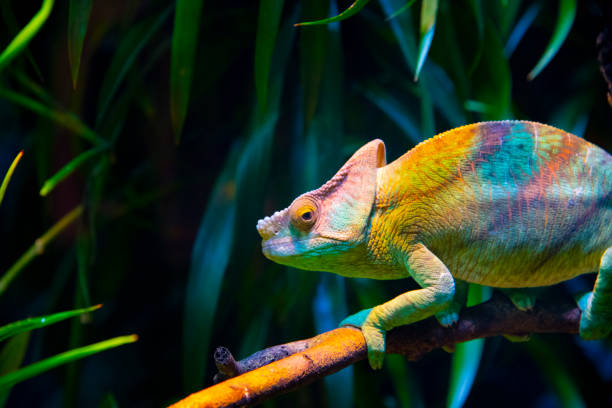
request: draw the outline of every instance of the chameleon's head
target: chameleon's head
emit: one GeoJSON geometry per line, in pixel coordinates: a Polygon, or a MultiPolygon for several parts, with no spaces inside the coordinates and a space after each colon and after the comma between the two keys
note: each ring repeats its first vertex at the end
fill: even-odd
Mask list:
{"type": "Polygon", "coordinates": [[[342,262],[342,254],[362,242],[366,234],[366,228],[375,198],[376,191],[377,169],[386,164],[384,143],[378,139],[372,141],[360,148],[330,180],[318,189],[298,196],[289,207],[259,221],[256,227],[263,240],[262,245],[264,255],[275,262],[303,269],[333,271],[338,262],[342,262]]]}

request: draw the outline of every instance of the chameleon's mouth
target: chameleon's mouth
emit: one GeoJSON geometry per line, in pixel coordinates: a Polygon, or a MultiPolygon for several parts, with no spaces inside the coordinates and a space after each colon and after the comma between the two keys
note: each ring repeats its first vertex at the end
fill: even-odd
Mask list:
{"type": "Polygon", "coordinates": [[[262,251],[265,257],[279,263],[287,264],[287,260],[294,257],[307,257],[319,252],[330,244],[339,242],[339,240],[332,238],[323,236],[311,237],[297,240],[294,238],[288,236],[284,237],[279,237],[262,240],[262,251]]]}
{"type": "Polygon", "coordinates": [[[276,235],[282,228],[283,222],[287,213],[287,209],[275,212],[272,216],[268,216],[258,221],[256,226],[257,230],[260,235],[264,240],[268,240],[276,235]]]}

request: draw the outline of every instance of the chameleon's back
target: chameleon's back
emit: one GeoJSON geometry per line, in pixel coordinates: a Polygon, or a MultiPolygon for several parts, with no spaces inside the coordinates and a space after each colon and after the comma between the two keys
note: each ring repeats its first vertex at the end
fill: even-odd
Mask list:
{"type": "MultiPolygon", "coordinates": [[[[422,242],[444,262],[456,278],[492,286],[515,287],[549,285],[583,273],[596,271],[603,251],[612,245],[612,157],[597,146],[556,128],[531,122],[506,121],[478,123],[449,131],[421,144],[380,171],[377,198],[378,215],[392,218],[402,238],[422,242]]],[[[381,220],[376,214],[372,221],[373,231],[381,220]]]]}

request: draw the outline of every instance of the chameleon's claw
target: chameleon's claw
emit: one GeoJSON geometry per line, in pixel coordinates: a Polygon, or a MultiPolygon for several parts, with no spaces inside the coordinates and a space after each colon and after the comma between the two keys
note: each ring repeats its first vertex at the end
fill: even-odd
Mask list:
{"type": "Polygon", "coordinates": [[[455,311],[447,310],[445,310],[445,311],[437,313],[435,316],[436,318],[443,327],[449,327],[453,325],[458,322],[459,318],[459,313],[455,311]]]}
{"type": "Polygon", "coordinates": [[[359,328],[361,328],[370,313],[371,309],[364,309],[359,312],[354,314],[347,317],[341,322],[339,326],[353,326],[359,328]]]}
{"type": "Polygon", "coordinates": [[[366,341],[368,352],[368,358],[370,366],[375,370],[382,368],[382,366],[385,354],[385,331],[366,323],[362,326],[362,332],[366,341]]]}

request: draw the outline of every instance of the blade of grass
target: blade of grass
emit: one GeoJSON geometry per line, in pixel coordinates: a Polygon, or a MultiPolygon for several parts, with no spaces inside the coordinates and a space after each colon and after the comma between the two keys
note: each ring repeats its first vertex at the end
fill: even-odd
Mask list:
{"type": "Polygon", "coordinates": [[[0,390],[5,389],[56,367],[88,356],[94,354],[113,348],[126,344],[132,343],[138,340],[138,336],[134,335],[128,335],[114,338],[93,344],[68,351],[29,365],[16,371],[0,377],[0,390]]]}
{"type": "MultiPolygon", "coordinates": [[[[477,339],[455,345],[456,349],[452,357],[449,386],[446,406],[449,408],[462,408],[468,396],[474,381],[479,366],[485,339],[477,339]]],[[[490,298],[492,291],[490,287],[470,284],[468,295],[467,307],[472,306],[484,302],[490,298]]]]}
{"type": "Polygon", "coordinates": [[[409,139],[411,143],[415,145],[422,141],[417,121],[411,114],[411,110],[395,98],[373,84],[370,84],[367,88],[363,89],[364,94],[369,100],[386,114],[403,132],[405,136],[409,139]]]}
{"type": "Polygon", "coordinates": [[[186,117],[195,63],[195,56],[198,43],[198,38],[202,9],[202,0],[177,0],[176,7],[172,40],[170,76],[170,111],[175,140],[178,145],[186,117]]]}
{"type": "MultiPolygon", "coordinates": [[[[0,353],[0,376],[4,375],[17,370],[22,363],[29,343],[30,333],[26,332],[14,337],[7,342],[0,353]]],[[[0,391],[0,408],[4,407],[9,396],[10,392],[10,388],[0,391]]]]}
{"type": "Polygon", "coordinates": [[[241,195],[241,207],[252,207],[253,199],[252,194],[243,193],[261,184],[257,181],[267,178],[268,154],[272,146],[274,132],[278,119],[285,69],[293,40],[293,28],[286,23],[281,30],[278,44],[275,50],[270,78],[269,101],[265,114],[255,107],[247,133],[249,137],[245,143],[236,143],[230,153],[218,178],[200,225],[193,248],[189,276],[186,290],[183,335],[183,356],[184,384],[187,391],[195,390],[202,384],[206,370],[212,325],[214,320],[222,282],[234,243],[234,232],[237,215],[238,195],[241,195]]]}
{"type": "Polygon", "coordinates": [[[544,378],[550,385],[557,397],[561,407],[566,408],[581,408],[586,406],[579,389],[570,371],[559,357],[560,353],[555,353],[551,347],[543,341],[540,336],[534,336],[529,342],[523,343],[530,355],[539,367],[544,378]]]}
{"type": "Polygon", "coordinates": [[[326,24],[337,22],[341,21],[354,15],[358,13],[367,4],[369,0],[357,0],[344,11],[338,15],[320,20],[304,22],[295,24],[295,26],[310,26],[326,24]]]}
{"type": "Polygon", "coordinates": [[[415,83],[418,80],[420,73],[429,51],[435,30],[436,17],[438,8],[438,0],[423,0],[421,9],[420,32],[420,38],[418,54],[414,78],[415,83]]]}
{"type": "Polygon", "coordinates": [[[51,120],[71,131],[77,135],[95,144],[106,143],[99,136],[85,125],[76,115],[71,112],[66,111],[49,107],[31,98],[5,88],[0,88],[0,97],[10,101],[17,105],[21,106],[34,112],[41,116],[51,120]]]}
{"type": "Polygon", "coordinates": [[[23,155],[23,150],[17,154],[17,155],[13,161],[3,179],[2,183],[0,187],[0,206],[2,202],[8,185],[16,167],[23,155]]]}
{"type": "Polygon", "coordinates": [[[35,317],[29,318],[8,324],[4,326],[0,327],[0,342],[10,337],[18,334],[36,329],[54,324],[58,322],[96,310],[103,306],[99,304],[90,307],[66,311],[44,316],[35,317]]]}
{"type": "Polygon", "coordinates": [[[40,196],[45,196],[51,192],[59,183],[65,179],[84,163],[89,160],[108,149],[108,145],[95,147],[82,153],[70,161],[50,178],[45,181],[40,191],[40,196]]]}
{"type": "MultiPolygon", "coordinates": [[[[19,26],[17,20],[11,7],[11,2],[5,1],[4,2],[0,2],[0,6],[2,11],[2,16],[7,29],[10,36],[16,36],[19,31],[19,26]]],[[[42,74],[38,65],[34,59],[32,54],[28,47],[26,46],[23,52],[30,63],[38,78],[41,82],[44,81],[42,74]]]]}
{"type": "Polygon", "coordinates": [[[0,279],[0,296],[5,292],[8,286],[25,267],[37,256],[43,253],[46,246],[60,233],[70,225],[78,218],[79,218],[83,211],[82,204],[76,207],[63,217],[46,232],[42,236],[35,240],[34,244],[14,263],[0,279]]]}
{"type": "Polygon", "coordinates": [[[574,21],[576,14],[577,0],[560,0],[559,5],[559,12],[555,28],[551,40],[541,58],[527,76],[528,80],[533,80],[548,64],[556,54],[568,35],[574,21]]]}
{"type": "Polygon", "coordinates": [[[30,21],[14,38],[0,55],[0,71],[16,57],[27,45],[40,29],[47,19],[52,10],[54,4],[54,0],[43,0],[41,8],[30,21]]]}
{"type": "Polygon", "coordinates": [[[416,0],[410,0],[403,6],[396,11],[392,13],[384,19],[386,20],[384,21],[388,21],[396,17],[401,14],[407,10],[413,5],[416,0]]]}
{"type": "MultiPolygon", "coordinates": [[[[327,27],[319,26],[300,31],[300,68],[303,84],[303,88],[304,129],[307,129],[315,113],[319,99],[320,88],[326,61],[328,48],[328,31],[327,27]]],[[[311,0],[304,4],[302,8],[302,16],[307,18],[314,15],[320,15],[324,12],[329,10],[329,5],[327,0],[311,0]]]]}
{"type": "Polygon", "coordinates": [[[92,0],[70,0],[69,7],[68,30],[68,55],[73,85],[73,88],[76,89],[81,59],[83,44],[86,33],[92,6],[92,0]]]}
{"type": "Polygon", "coordinates": [[[136,59],[144,47],[151,39],[171,13],[171,7],[168,7],[157,16],[143,21],[132,28],[123,36],[120,44],[112,59],[108,69],[103,79],[98,100],[98,113],[96,119],[96,128],[98,128],[107,111],[127,72],[133,65],[136,59]]]}
{"type": "Polygon", "coordinates": [[[540,3],[534,3],[527,9],[523,15],[516,24],[514,28],[509,36],[504,49],[504,55],[509,59],[525,34],[528,29],[531,25],[540,11],[541,5],[540,3]]]}
{"type": "Polygon", "coordinates": [[[268,88],[268,81],[271,61],[283,7],[284,0],[261,0],[260,3],[256,37],[255,54],[255,84],[258,102],[259,106],[262,111],[266,108],[268,88]]]}
{"type": "Polygon", "coordinates": [[[511,119],[511,81],[510,70],[506,59],[503,54],[503,47],[500,39],[492,22],[488,20],[485,25],[485,29],[483,53],[478,66],[472,76],[473,96],[472,107],[486,110],[482,115],[483,120],[494,120],[511,119]]]}

